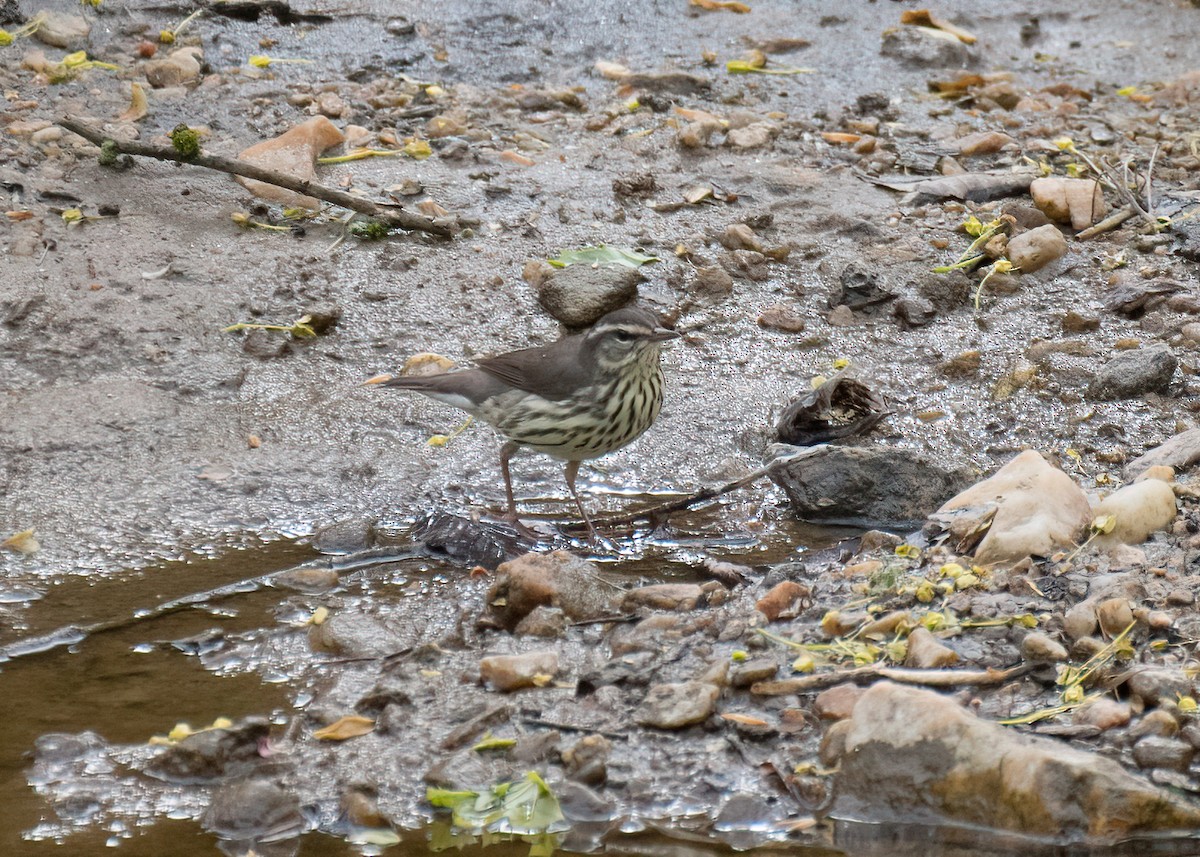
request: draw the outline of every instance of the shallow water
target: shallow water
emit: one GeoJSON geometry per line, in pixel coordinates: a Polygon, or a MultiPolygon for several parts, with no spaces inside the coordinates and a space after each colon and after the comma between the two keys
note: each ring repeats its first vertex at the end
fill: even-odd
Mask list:
{"type": "MultiPolygon", "coordinates": [[[[0,735],[0,854],[62,854],[58,842],[73,853],[90,854],[115,845],[122,854],[167,854],[188,857],[216,854],[218,842],[195,822],[146,816],[132,823],[62,825],[54,807],[28,783],[34,741],[44,734],[93,731],[112,744],[140,744],[184,721],[198,728],[220,717],[266,716],[279,725],[288,721],[307,698],[303,680],[289,679],[287,664],[193,657],[206,632],[218,629],[225,638],[266,628],[297,618],[283,602],[291,593],[262,584],[262,576],[313,560],[319,554],[303,543],[283,541],[257,548],[104,578],[74,577],[49,588],[21,614],[21,626],[0,636],[0,717],[7,726],[0,735]]],[[[788,521],[755,534],[712,538],[713,512],[693,512],[673,517],[671,534],[652,538],[643,532],[623,542],[621,554],[601,562],[605,571],[622,576],[673,579],[695,578],[694,564],[714,546],[728,559],[758,566],[796,557],[812,547],[829,546],[854,531],[814,527],[788,521]]],[[[381,565],[329,560],[354,572],[343,575],[341,590],[370,594],[379,587],[381,565]]],[[[315,832],[303,837],[303,855],[359,854],[363,851],[336,837],[315,832]]],[[[429,576],[464,574],[462,564],[420,557],[401,561],[398,573],[429,576]]],[[[638,852],[705,853],[705,848],[657,837],[638,852]]],[[[428,854],[424,831],[418,831],[386,853],[400,855],[428,854]]],[[[488,855],[527,854],[528,846],[488,847],[488,855]]],[[[72,806],[68,811],[86,817],[89,809],[72,806]]]]}

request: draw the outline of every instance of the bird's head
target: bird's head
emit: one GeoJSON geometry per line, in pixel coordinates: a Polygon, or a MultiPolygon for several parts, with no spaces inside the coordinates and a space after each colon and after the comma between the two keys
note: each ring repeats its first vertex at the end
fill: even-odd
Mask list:
{"type": "Polygon", "coordinates": [[[585,346],[593,351],[600,366],[613,372],[631,365],[646,362],[657,362],[661,343],[679,337],[678,333],[662,326],[651,312],[636,306],[630,306],[607,314],[583,335],[585,346]]]}

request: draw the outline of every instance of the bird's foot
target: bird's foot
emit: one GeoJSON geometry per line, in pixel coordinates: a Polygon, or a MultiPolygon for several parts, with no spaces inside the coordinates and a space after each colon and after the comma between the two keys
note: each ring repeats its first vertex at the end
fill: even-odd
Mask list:
{"type": "Polygon", "coordinates": [[[509,511],[502,516],[503,521],[514,528],[518,536],[529,540],[535,543],[544,540],[544,535],[539,533],[522,522],[518,517],[515,511],[509,511]]]}

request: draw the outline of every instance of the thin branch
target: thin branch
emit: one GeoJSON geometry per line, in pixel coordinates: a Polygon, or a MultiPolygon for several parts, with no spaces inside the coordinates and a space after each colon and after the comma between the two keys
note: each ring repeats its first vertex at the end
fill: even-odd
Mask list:
{"type": "Polygon", "coordinates": [[[858,668],[816,674],[773,681],[762,681],[751,685],[751,693],[760,696],[776,696],[815,691],[846,682],[862,683],[882,678],[901,683],[943,688],[997,685],[1021,676],[1029,671],[1029,665],[1022,664],[1006,669],[968,669],[952,670],[891,667],[876,664],[858,668]]]}
{"type": "Polygon", "coordinates": [[[185,158],[170,147],[163,147],[132,141],[119,141],[105,135],[101,130],[69,118],[62,118],[56,124],[99,146],[107,143],[119,154],[148,157],[169,162],[198,166],[266,183],[325,201],[376,219],[391,227],[412,231],[420,231],[447,238],[452,237],[456,229],[456,223],[450,218],[433,219],[404,209],[398,205],[376,202],[235,159],[203,152],[191,158],[185,158]]]}
{"type": "Polygon", "coordinates": [[[1155,162],[1160,148],[1160,144],[1156,143],[1147,168],[1145,180],[1146,204],[1146,209],[1152,216],[1154,212],[1152,185],[1152,175],[1155,162]]]}
{"type": "MultiPolygon", "coordinates": [[[[625,526],[641,521],[655,521],[671,513],[688,509],[749,485],[768,475],[772,465],[765,465],[740,478],[716,487],[708,487],[680,498],[629,513],[621,513],[592,519],[597,527],[625,526]]],[[[564,529],[585,529],[587,525],[582,521],[571,521],[560,525],[564,529]]]]}
{"type": "Polygon", "coordinates": [[[1075,237],[1079,240],[1086,240],[1113,229],[1136,215],[1133,208],[1125,206],[1098,223],[1079,232],[1075,237]]]}

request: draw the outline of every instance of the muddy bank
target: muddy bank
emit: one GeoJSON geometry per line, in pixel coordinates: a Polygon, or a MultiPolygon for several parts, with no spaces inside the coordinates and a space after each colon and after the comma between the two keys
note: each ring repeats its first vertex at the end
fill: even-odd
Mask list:
{"type": "MultiPolygon", "coordinates": [[[[1168,4],[1119,4],[1082,12],[1026,2],[991,11],[953,2],[939,11],[979,37],[974,43],[898,27],[899,10],[869,4],[823,11],[759,2],[748,15],[662,3],[631,13],[599,4],[510,4],[481,16],[471,3],[396,11],[390,3],[353,3],[327,15],[205,13],[167,46],[154,36],[189,13],[137,6],[82,11],[64,0],[47,8],[86,19],[88,56],[115,65],[52,78],[67,49],[22,37],[2,55],[5,285],[0,301],[0,519],[3,536],[33,527],[37,552],[0,551],[5,643],[91,618],[93,606],[63,581],[310,534],[330,523],[361,534],[379,521],[401,532],[433,508],[461,516],[500,505],[494,435],[477,425],[441,447],[426,442],[459,426],[459,413],[420,399],[360,388],[360,382],[427,350],[460,362],[556,337],[528,262],[596,243],[635,248],[661,261],[641,267],[640,298],[686,334],[666,355],[667,399],[659,422],[640,442],[585,469],[586,501],[607,511],[737,477],[759,464],[783,405],[847,364],[891,409],[863,444],[944,469],[946,495],[1032,446],[1094,495],[1118,486],[1125,463],[1192,424],[1197,307],[1189,195],[1197,166],[1186,132],[1195,125],[1196,10],[1168,4]],[[294,228],[226,176],[141,160],[120,171],[99,166],[94,148],[52,126],[63,114],[159,143],[180,122],[199,128],[204,149],[231,155],[319,114],[373,149],[428,142],[429,158],[388,155],[317,168],[322,182],[416,205],[428,198],[464,228],[451,242],[414,234],[372,243],[345,236],[335,211],[294,228]],[[1154,156],[1153,197],[1171,228],[1153,231],[1141,216],[1087,241],[1071,218],[1050,228],[1066,253],[1035,273],[939,273],[972,243],[963,221],[1001,222],[997,254],[1049,224],[1023,190],[991,203],[901,192],[874,183],[985,172],[1095,178],[1071,148],[1143,174],[1154,156]],[[223,330],[236,322],[290,323],[316,313],[337,321],[316,339],[223,330]],[[127,119],[133,81],[146,90],[148,114],[127,119]],[[759,63],[758,52],[776,74],[731,74],[727,62],[759,63]],[[173,51],[197,49],[203,60],[156,67],[173,51]],[[312,62],[250,64],[251,55],[312,62]],[[235,215],[285,230],[239,227],[235,215]]],[[[286,684],[289,699],[222,713],[200,704],[177,719],[267,715],[283,759],[272,763],[311,824],[333,831],[354,772],[385,758],[381,746],[430,747],[374,772],[380,812],[403,830],[427,821],[427,782],[477,788],[540,766],[571,783],[580,729],[628,734],[608,751],[614,788],[590,808],[607,825],[671,826],[695,811],[707,837],[743,847],[745,830],[788,819],[802,842],[829,794],[814,691],[775,701],[734,682],[740,651],[786,675],[796,657],[757,633],[758,599],[784,578],[809,590],[778,635],[809,645],[828,611],[928,611],[910,572],[957,605],[958,620],[1033,617],[1079,667],[1121,632],[1066,634],[1066,613],[1122,580],[1139,659],[1181,670],[1188,664],[1191,512],[1185,460],[1179,470],[1181,514],[1142,556],[1074,553],[1025,570],[1034,590],[1002,573],[962,596],[938,569],[963,557],[918,555],[898,573],[883,546],[782,572],[807,546],[783,492],[760,483],[659,531],[614,531],[626,551],[595,574],[628,588],[660,578],[701,587],[705,559],[749,565],[749,582],[631,606],[639,621],[573,626],[550,638],[560,664],[548,686],[520,691],[486,727],[527,746],[519,757],[431,745],[497,704],[479,660],[542,645],[503,629],[476,630],[494,579],[467,575],[475,562],[420,555],[400,572],[376,567],[325,595],[279,595],[232,635],[220,607],[210,614],[214,632],[178,653],[212,669],[237,661],[286,684]],[[311,736],[394,679],[394,731],[377,728],[387,706],[368,711],[373,732],[334,746],[311,736]],[[681,732],[657,732],[632,713],[646,703],[710,698],[714,706],[681,732]],[[744,813],[736,794],[782,812],[744,813]],[[303,623],[324,606],[332,631],[303,623]],[[320,635],[345,633],[339,656],[320,635]]],[[[1130,710],[1062,733],[1184,792],[1192,782],[1188,712],[1114,683],[1104,688],[1130,710]]],[[[143,791],[130,780],[153,753],[139,738],[78,717],[33,731],[98,732],[56,757],[66,767],[93,753],[123,772],[106,786],[115,817],[134,799],[199,819],[211,786],[143,791]]],[[[532,455],[515,463],[519,498],[531,517],[561,522],[571,510],[557,465],[532,455]]],[[[1026,663],[1025,628],[1008,623],[961,634],[960,665],[983,669],[1026,663]]],[[[1024,714],[1058,694],[1048,673],[975,700],[984,719],[1024,714]]],[[[817,518],[828,498],[788,489],[817,518]]],[[[1127,202],[1109,187],[1105,207],[1127,202]]]]}

